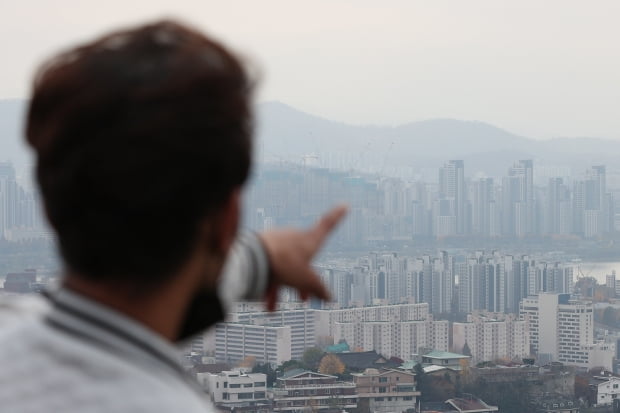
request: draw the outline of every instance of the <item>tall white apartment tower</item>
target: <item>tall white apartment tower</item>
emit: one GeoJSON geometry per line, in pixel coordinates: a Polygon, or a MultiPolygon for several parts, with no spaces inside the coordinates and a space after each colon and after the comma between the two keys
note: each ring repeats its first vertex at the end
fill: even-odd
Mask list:
{"type": "Polygon", "coordinates": [[[541,293],[537,296],[526,298],[521,302],[520,315],[528,324],[532,349],[541,360],[558,361],[570,365],[585,367],[589,367],[590,353],[594,340],[593,333],[593,310],[592,303],[584,301],[570,299],[570,294],[546,293],[541,293]]]}

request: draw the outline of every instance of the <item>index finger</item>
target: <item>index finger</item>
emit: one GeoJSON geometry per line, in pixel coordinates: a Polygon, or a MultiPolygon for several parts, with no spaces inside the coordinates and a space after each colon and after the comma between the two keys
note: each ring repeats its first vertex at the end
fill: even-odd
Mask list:
{"type": "Polygon", "coordinates": [[[339,205],[328,212],[322,216],[322,217],[312,229],[311,232],[314,238],[318,245],[322,244],[327,237],[344,217],[348,211],[348,207],[345,205],[339,205]]]}

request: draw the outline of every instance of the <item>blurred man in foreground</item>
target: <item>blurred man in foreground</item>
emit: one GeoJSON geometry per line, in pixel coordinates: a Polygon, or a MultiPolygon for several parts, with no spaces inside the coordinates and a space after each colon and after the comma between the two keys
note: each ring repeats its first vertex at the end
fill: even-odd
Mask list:
{"type": "Polygon", "coordinates": [[[36,78],[27,121],[26,137],[36,154],[38,181],[49,221],[55,232],[67,272],[61,289],[50,294],[37,315],[4,325],[0,332],[0,404],[2,412],[211,412],[204,393],[179,365],[176,343],[220,321],[227,303],[240,298],[264,298],[273,309],[280,285],[295,287],[302,297],[328,298],[328,294],[310,265],[311,259],[345,212],[344,207],[333,210],[309,231],[285,230],[256,234],[237,235],[241,204],[241,191],[250,170],[252,154],[251,85],[240,62],[222,46],[199,33],[177,23],[165,21],[109,35],[56,56],[43,65],[36,78]]]}

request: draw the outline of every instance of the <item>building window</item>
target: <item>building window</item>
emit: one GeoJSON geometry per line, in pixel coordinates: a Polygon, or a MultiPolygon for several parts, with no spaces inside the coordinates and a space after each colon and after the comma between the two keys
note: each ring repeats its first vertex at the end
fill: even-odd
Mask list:
{"type": "Polygon", "coordinates": [[[379,382],[386,382],[388,381],[387,377],[380,377],[379,380],[379,382]]]}

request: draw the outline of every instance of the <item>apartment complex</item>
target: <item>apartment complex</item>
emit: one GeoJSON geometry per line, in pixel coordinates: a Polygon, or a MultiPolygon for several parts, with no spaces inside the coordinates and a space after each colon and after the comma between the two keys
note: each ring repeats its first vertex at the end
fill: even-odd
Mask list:
{"type": "Polygon", "coordinates": [[[292,336],[290,326],[269,326],[235,323],[218,323],[215,328],[215,353],[217,361],[236,362],[249,358],[253,358],[258,362],[265,363],[280,364],[291,359],[291,346],[292,336]]]}
{"type": "Polygon", "coordinates": [[[518,359],[530,355],[530,347],[529,332],[526,321],[518,319],[514,314],[492,313],[476,313],[468,315],[468,319],[466,323],[457,322],[453,323],[453,349],[458,352],[463,352],[464,348],[468,347],[474,363],[504,359],[518,359]]]}
{"type": "Polygon", "coordinates": [[[463,257],[442,250],[436,255],[423,255],[414,257],[395,253],[384,253],[371,252],[355,260],[336,260],[322,263],[317,270],[333,294],[334,302],[329,305],[334,308],[347,308],[383,304],[428,303],[430,313],[437,315],[453,312],[470,313],[474,311],[503,312],[518,314],[520,300],[541,292],[571,293],[574,282],[574,271],[572,263],[553,261],[532,256],[504,254],[498,251],[472,251],[463,257]]]}
{"type": "Polygon", "coordinates": [[[375,350],[389,358],[393,356],[408,359],[422,349],[448,350],[449,321],[434,321],[429,312],[428,303],[374,306],[331,310],[319,310],[308,308],[297,308],[270,313],[263,311],[254,311],[234,313],[230,314],[231,321],[218,324],[215,330],[215,348],[216,358],[221,361],[233,362],[252,357],[258,361],[278,364],[291,359],[300,359],[307,348],[316,346],[317,338],[330,337],[336,342],[345,339],[352,349],[368,351],[375,350]]]}
{"type": "Polygon", "coordinates": [[[448,333],[449,325],[448,321],[434,321],[429,311],[429,306],[426,302],[419,304],[403,304],[330,310],[317,310],[317,319],[320,332],[334,338],[335,343],[345,339],[351,348],[364,351],[374,350],[387,357],[396,357],[407,360],[424,349],[448,350],[448,333]]]}
{"type": "Polygon", "coordinates": [[[271,312],[261,311],[257,311],[233,313],[230,316],[231,321],[246,325],[258,325],[268,327],[290,327],[290,359],[300,359],[306,349],[316,345],[316,320],[315,310],[307,308],[301,308],[299,309],[288,309],[271,312]]]}

